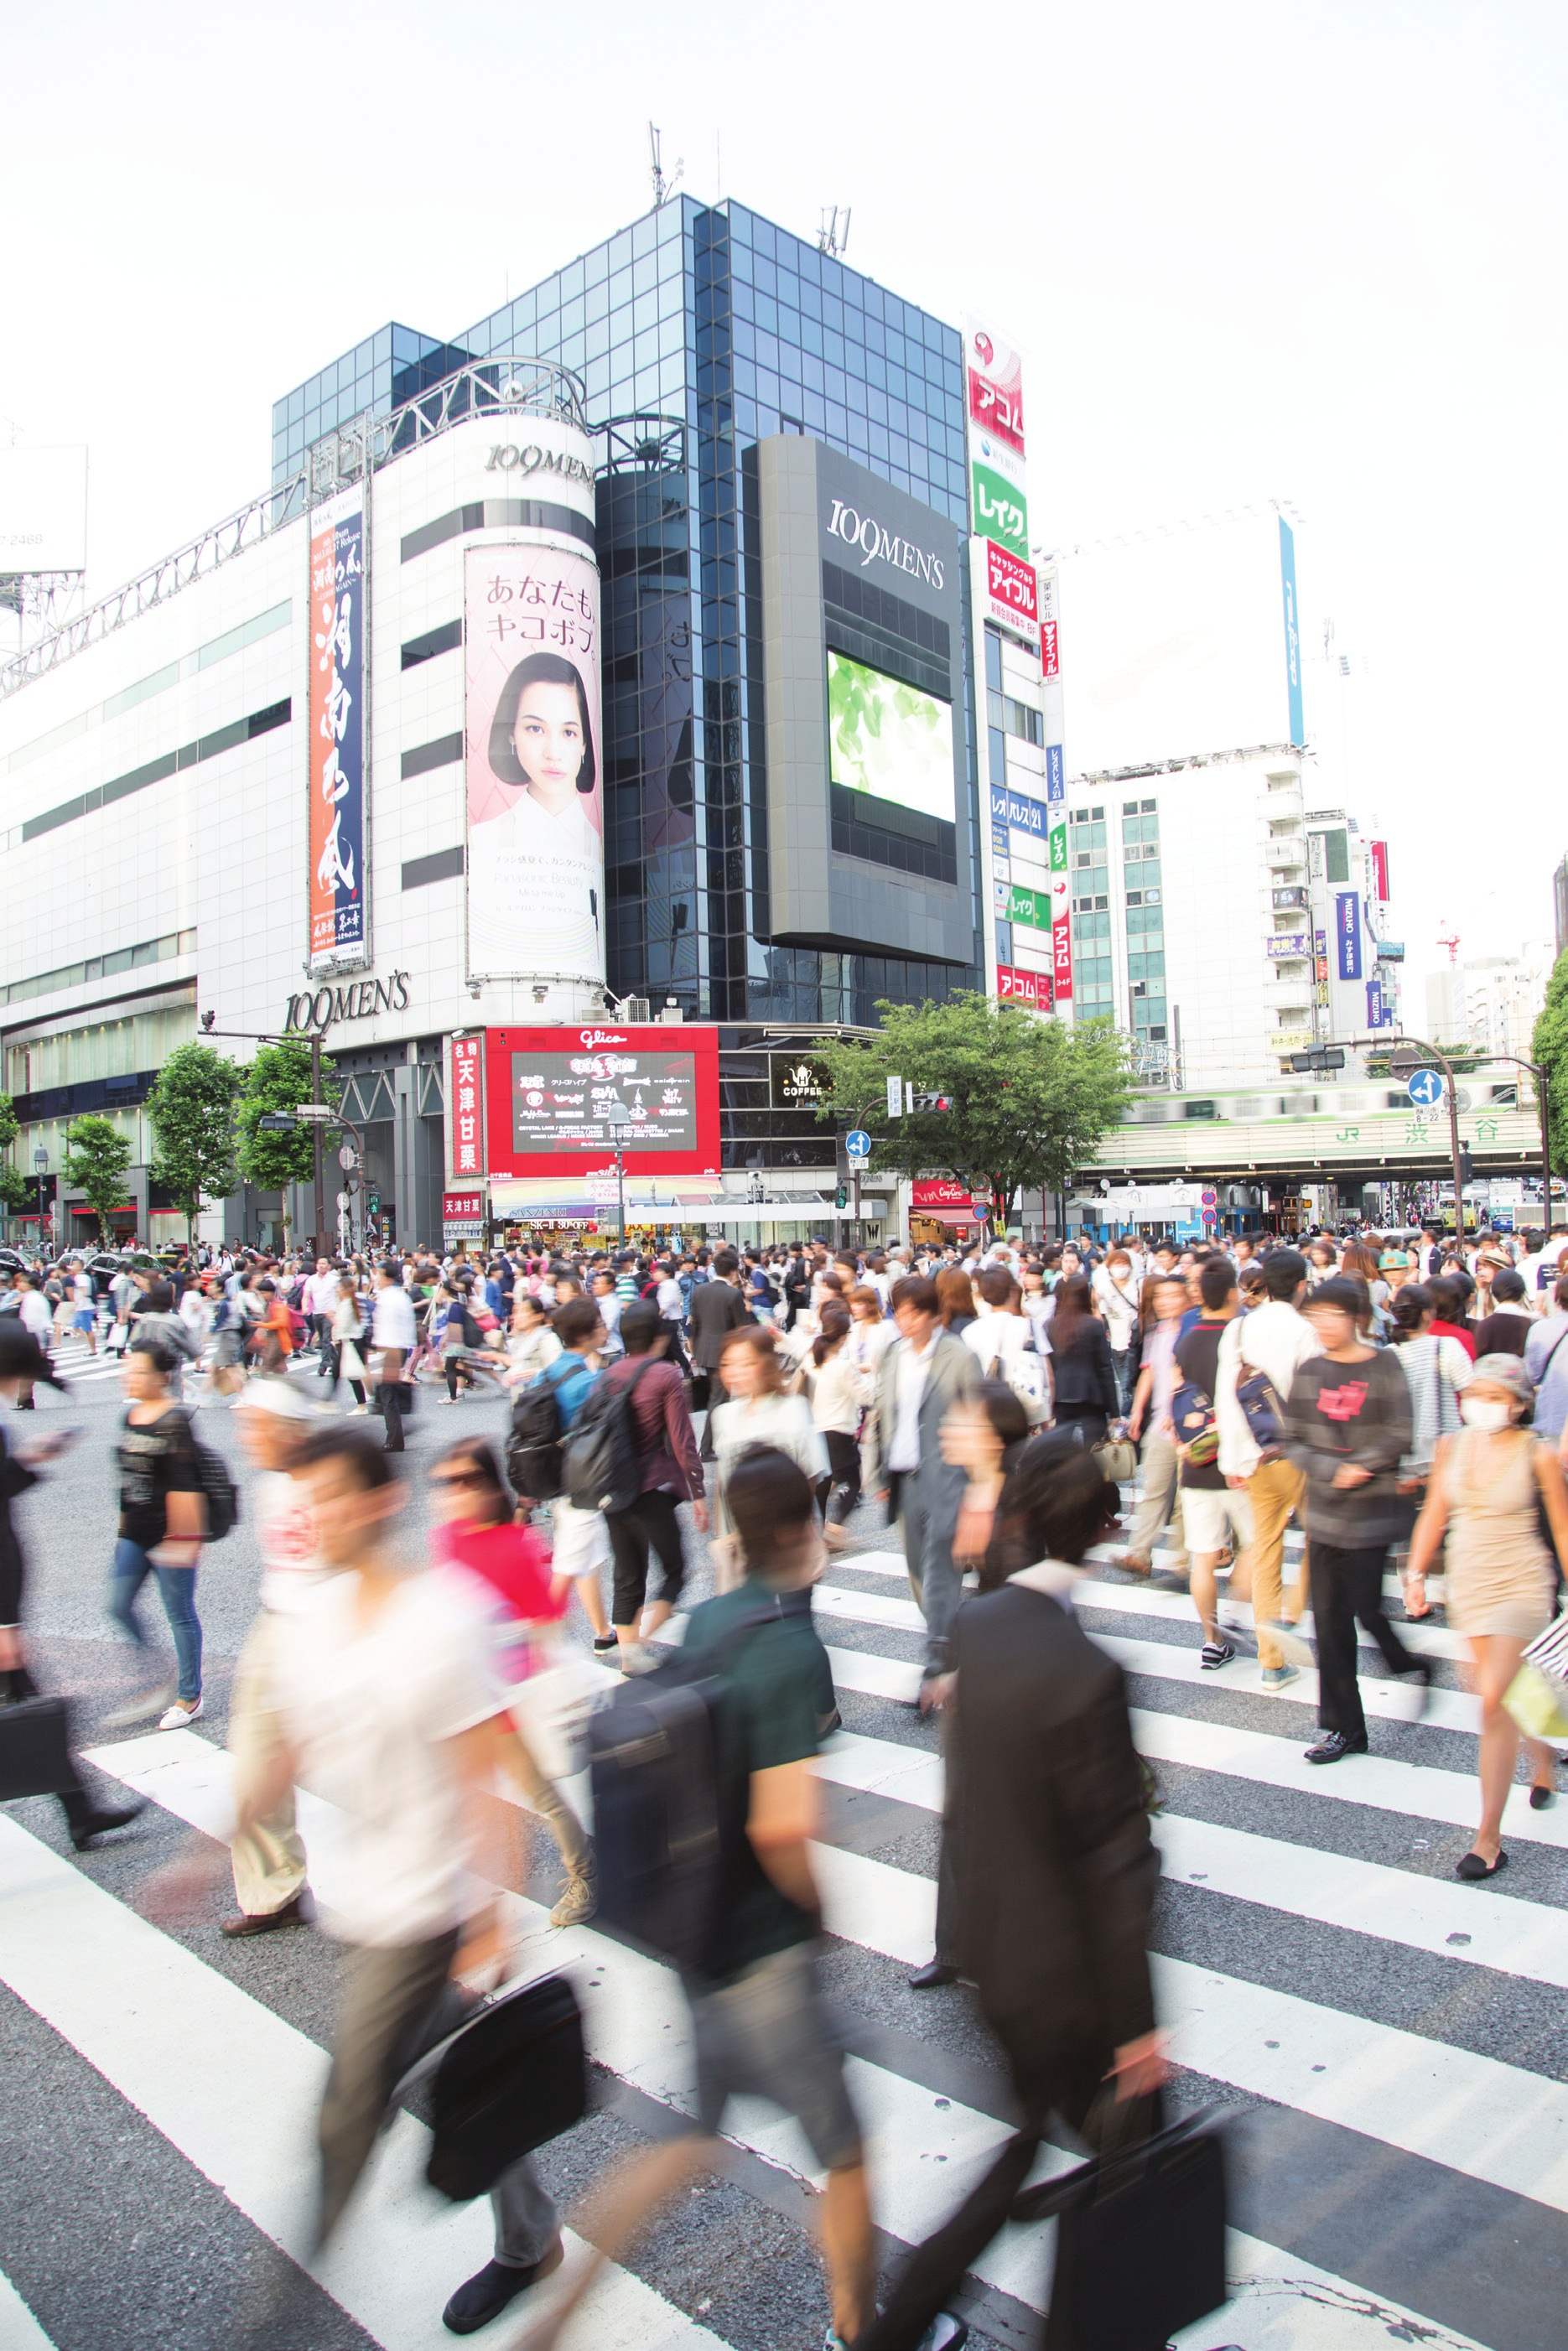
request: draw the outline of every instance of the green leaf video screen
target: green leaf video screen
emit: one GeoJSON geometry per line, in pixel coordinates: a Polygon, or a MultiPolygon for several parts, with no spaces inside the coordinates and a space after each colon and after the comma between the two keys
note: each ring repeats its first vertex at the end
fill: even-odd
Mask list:
{"type": "Polygon", "coordinates": [[[840,786],[951,824],[956,815],[950,705],[935,696],[830,649],[827,655],[831,781],[840,786]]]}

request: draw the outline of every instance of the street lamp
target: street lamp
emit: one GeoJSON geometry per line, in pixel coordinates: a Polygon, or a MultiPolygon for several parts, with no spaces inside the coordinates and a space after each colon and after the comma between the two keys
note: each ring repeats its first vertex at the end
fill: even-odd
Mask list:
{"type": "Polygon", "coordinates": [[[612,1134],[617,1188],[618,1217],[618,1249],[624,1251],[626,1238],[624,1191],[624,1159],[622,1137],[623,1129],[632,1123],[632,1113],[626,1103],[617,1098],[608,1105],[606,1115],[612,1134]]]}
{"type": "Polygon", "coordinates": [[[41,1147],[35,1150],[34,1163],[38,1186],[38,1243],[41,1257],[45,1247],[45,1180],[48,1165],[48,1155],[47,1150],[41,1147]]]}

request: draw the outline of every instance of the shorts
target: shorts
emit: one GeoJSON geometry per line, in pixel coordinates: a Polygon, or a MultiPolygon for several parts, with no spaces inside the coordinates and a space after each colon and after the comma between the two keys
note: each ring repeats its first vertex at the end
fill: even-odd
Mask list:
{"type": "Polygon", "coordinates": [[[1251,1543],[1253,1529],[1250,1508],[1246,1492],[1228,1487],[1213,1489],[1182,1486],[1181,1498],[1186,1546],[1189,1555],[1218,1552],[1232,1537],[1239,1550],[1251,1543]]]}
{"type": "Polygon", "coordinates": [[[860,2126],[845,2082],[842,2049],[821,1993],[812,1949],[802,1943],[759,1960],[729,1984],[709,1990],[686,1985],[693,2017],[698,2127],[716,2135],[731,2096],[761,2095],[798,2121],[819,2170],[845,2169],[863,2160],[860,2126]]]}
{"type": "Polygon", "coordinates": [[[73,1314],[73,1327],[78,1331],[90,1332],[95,1328],[96,1321],[95,1310],[89,1308],[78,1308],[73,1314]]]}
{"type": "Polygon", "coordinates": [[[579,1509],[562,1496],[550,1504],[553,1543],[552,1571],[555,1574],[573,1578],[592,1574],[610,1562],[609,1532],[603,1514],[600,1510],[579,1509]]]}

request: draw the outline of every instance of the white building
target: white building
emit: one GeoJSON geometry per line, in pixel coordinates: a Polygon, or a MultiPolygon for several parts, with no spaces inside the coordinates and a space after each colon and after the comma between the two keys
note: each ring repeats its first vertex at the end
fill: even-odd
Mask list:
{"type": "Polygon", "coordinates": [[[1551,968],[1551,949],[1542,945],[1526,947],[1518,957],[1482,957],[1458,962],[1428,976],[1427,983],[1427,1035],[1435,1044],[1464,1043],[1482,1051],[1529,1060],[1534,1022],[1542,1008],[1551,968]]]}
{"type": "Polygon", "coordinates": [[[1369,838],[1343,807],[1308,810],[1310,914],[1313,956],[1313,1041],[1360,1040],[1384,1030],[1396,1034],[1404,1024],[1403,990],[1404,944],[1392,936],[1388,846],[1383,840],[1369,838]]]}
{"type": "MultiPolygon", "coordinates": [[[[484,549],[515,579],[553,552],[597,611],[592,457],[572,376],[548,364],[504,391],[467,370],[382,427],[368,469],[358,440],[334,434],[313,450],[309,511],[267,498],[0,674],[0,1089],[14,1096],[24,1124],[16,1161],[29,1175],[43,1154],[53,1190],[69,1118],[105,1111],[131,1140],[134,1162],[119,1228],[156,1240],[183,1235],[183,1218],[154,1196],[144,1099],[160,1064],[209,1015],[224,1050],[248,1059],[244,1034],[321,1029],[367,1144],[366,1188],[405,1238],[441,1231],[444,1179],[455,1172],[444,1130],[444,1040],[466,1024],[558,1021],[602,1008],[603,937],[577,957],[543,953],[528,922],[518,923],[512,977],[469,956],[465,935],[465,606],[466,550],[484,549]]],[[[60,1239],[93,1238],[85,1206],[61,1201],[60,1239]]],[[[591,732],[600,727],[595,667],[591,732]]],[[[602,862],[593,920],[602,920],[602,862]]]]}

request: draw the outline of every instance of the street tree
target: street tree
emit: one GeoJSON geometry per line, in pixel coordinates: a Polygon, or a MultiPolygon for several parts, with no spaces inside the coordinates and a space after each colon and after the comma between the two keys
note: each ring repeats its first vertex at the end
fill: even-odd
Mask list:
{"type": "Polygon", "coordinates": [[[31,1196],[31,1187],[25,1171],[14,1164],[9,1155],[17,1139],[20,1125],[12,1097],[0,1092],[0,1209],[14,1215],[26,1206],[31,1196]]]}
{"type": "Polygon", "coordinates": [[[244,1071],[216,1049],[192,1040],[175,1049],[164,1062],[146,1105],[156,1153],[154,1178],[172,1194],[186,1217],[188,1242],[194,1247],[196,1223],[204,1201],[223,1198],[234,1188],[235,1178],[235,1104],[244,1082],[244,1071]]]}
{"type": "MultiPolygon", "coordinates": [[[[260,1189],[281,1192],[285,1250],[292,1247],[290,1186],[310,1182],[314,1172],[314,1144],[311,1124],[304,1122],[289,1132],[272,1131],[259,1125],[265,1114],[294,1113],[312,1098],[311,1052],[308,1039],[289,1036],[274,1044],[262,1046],[246,1071],[235,1113],[237,1167],[242,1177],[260,1189]]],[[[333,1064],[322,1061],[323,1098],[335,1103],[340,1092],[332,1076],[333,1064]]]]}
{"type": "Polygon", "coordinates": [[[132,1155],[132,1144],[110,1118],[100,1114],[83,1113],[71,1120],[66,1130],[66,1145],[61,1172],[62,1187],[81,1191],[97,1217],[100,1238],[107,1243],[112,1238],[111,1211],[121,1200],[132,1155]]]}
{"type": "Polygon", "coordinates": [[[882,1026],[873,1039],[834,1040],[812,1047],[829,1082],[818,1116],[841,1131],[862,1126],[873,1135],[874,1163],[910,1177],[948,1174],[963,1185],[983,1181],[993,1196],[999,1226],[1013,1219],[1024,1191],[1063,1191],[1076,1170],[1092,1160],[1100,1141],[1128,1099],[1131,1085],[1126,1041],[1103,1022],[1071,1029],[1017,1004],[964,992],[942,1004],[878,1005],[882,1026]],[[949,1105],[894,1119],[887,1114],[887,1080],[907,1078],[916,1093],[940,1094],[949,1105]]]}
{"type": "MultiPolygon", "coordinates": [[[[1544,1070],[1549,1093],[1551,1157],[1554,1172],[1568,1172],[1568,947],[1557,958],[1548,982],[1543,1007],[1534,1022],[1531,1058],[1544,1070]]],[[[1544,1221],[1551,1221],[1551,1203],[1544,1206],[1544,1221]]]]}

